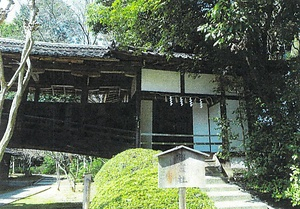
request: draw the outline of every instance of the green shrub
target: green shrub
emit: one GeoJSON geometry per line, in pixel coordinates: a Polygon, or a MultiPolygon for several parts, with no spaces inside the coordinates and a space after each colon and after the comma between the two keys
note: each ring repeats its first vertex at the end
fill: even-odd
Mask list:
{"type": "Polygon", "coordinates": [[[89,172],[91,173],[94,178],[98,172],[102,167],[107,160],[108,159],[100,158],[95,158],[91,163],[90,170],[89,172]]]}
{"type": "Polygon", "coordinates": [[[55,174],[56,170],[56,164],[55,159],[54,159],[50,156],[46,155],[44,158],[43,164],[40,166],[40,170],[42,174],[55,174]]]}
{"type": "MultiPolygon", "coordinates": [[[[158,164],[157,157],[153,157],[160,152],[147,149],[131,149],[119,154],[105,164],[95,177],[96,188],[97,192],[91,204],[91,209],[112,209],[143,208],[151,209],[166,208],[170,209],[174,208],[178,209],[178,189],[158,189],[158,164]]],[[[198,189],[194,188],[187,188],[187,208],[192,209],[199,209],[203,208],[207,209],[214,208],[213,204],[207,196],[198,189]]]]}
{"type": "MultiPolygon", "coordinates": [[[[298,164],[296,165],[292,165],[291,167],[292,173],[290,179],[290,184],[285,193],[286,197],[291,199],[291,202],[293,206],[300,206],[300,168],[298,164]]],[[[296,155],[292,157],[297,163],[298,156],[296,155]]]]}
{"type": "Polygon", "coordinates": [[[78,156],[72,160],[69,167],[70,173],[72,173],[76,179],[77,182],[79,182],[83,181],[83,176],[88,173],[93,175],[93,179],[97,173],[101,168],[106,160],[107,159],[90,157],[86,159],[85,159],[80,156],[76,155],[78,156]]]}

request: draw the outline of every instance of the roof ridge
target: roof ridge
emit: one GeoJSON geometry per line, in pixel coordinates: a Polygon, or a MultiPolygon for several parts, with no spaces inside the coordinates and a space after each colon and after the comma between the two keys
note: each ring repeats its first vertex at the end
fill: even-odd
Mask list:
{"type": "MultiPolygon", "coordinates": [[[[108,46],[90,45],[77,44],[59,43],[44,42],[36,41],[32,50],[31,55],[41,55],[56,56],[77,57],[102,58],[110,56],[110,50],[108,46]]],[[[5,38],[0,38],[0,49],[2,52],[13,53],[21,53],[24,45],[24,40],[11,39],[5,38]]]]}

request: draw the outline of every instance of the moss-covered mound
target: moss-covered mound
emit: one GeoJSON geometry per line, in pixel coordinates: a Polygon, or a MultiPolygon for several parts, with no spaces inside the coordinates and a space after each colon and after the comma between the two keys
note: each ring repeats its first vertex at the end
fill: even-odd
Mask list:
{"type": "MultiPolygon", "coordinates": [[[[119,154],[105,164],[95,177],[95,182],[97,189],[97,193],[91,204],[91,209],[126,209],[130,208],[151,209],[173,209],[178,208],[178,189],[158,189],[158,159],[153,156],[160,152],[147,149],[131,149],[119,154]]],[[[187,208],[192,209],[209,209],[214,208],[213,204],[206,195],[196,188],[187,188],[187,208]]]]}

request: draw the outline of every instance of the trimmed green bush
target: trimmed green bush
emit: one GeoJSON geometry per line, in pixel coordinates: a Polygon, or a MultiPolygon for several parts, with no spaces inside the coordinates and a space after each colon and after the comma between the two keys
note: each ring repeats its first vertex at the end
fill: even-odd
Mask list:
{"type": "MultiPolygon", "coordinates": [[[[178,189],[162,189],[158,188],[158,159],[154,156],[160,152],[147,149],[131,149],[117,155],[106,163],[98,173],[95,178],[96,190],[96,194],[91,204],[91,209],[138,209],[167,209],[178,208],[178,189]]],[[[187,188],[187,208],[192,209],[210,209],[215,208],[213,203],[207,196],[207,195],[196,188],[187,188]]]]}

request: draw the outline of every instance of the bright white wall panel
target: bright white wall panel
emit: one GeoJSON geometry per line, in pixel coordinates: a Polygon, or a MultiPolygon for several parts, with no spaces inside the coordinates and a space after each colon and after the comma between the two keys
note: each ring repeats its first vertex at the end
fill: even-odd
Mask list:
{"type": "Polygon", "coordinates": [[[152,91],[163,92],[180,93],[181,89],[180,84],[180,72],[168,71],[158,70],[146,69],[142,69],[141,78],[141,90],[144,91],[152,91]]]}
{"type": "MultiPolygon", "coordinates": [[[[199,104],[195,103],[193,106],[193,134],[195,135],[194,138],[194,143],[209,143],[209,132],[208,115],[207,110],[208,112],[207,104],[205,103],[203,104],[203,108],[200,108],[199,104]]],[[[196,150],[204,152],[208,152],[210,151],[210,147],[209,145],[199,144],[195,144],[194,147],[196,150]]]]}
{"type": "Polygon", "coordinates": [[[196,78],[194,78],[193,74],[185,74],[185,93],[198,94],[209,94],[211,95],[216,94],[217,84],[215,81],[214,83],[215,75],[211,74],[202,74],[196,78]]]}

